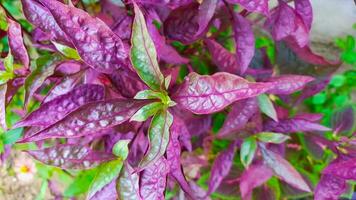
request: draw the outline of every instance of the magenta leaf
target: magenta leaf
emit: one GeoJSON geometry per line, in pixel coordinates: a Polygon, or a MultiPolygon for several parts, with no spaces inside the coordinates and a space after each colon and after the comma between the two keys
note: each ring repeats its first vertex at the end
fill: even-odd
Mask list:
{"type": "Polygon", "coordinates": [[[214,192],[219,186],[224,178],[228,175],[232,166],[235,153],[236,149],[236,143],[232,142],[229,147],[218,155],[213,164],[211,171],[211,175],[208,182],[209,187],[208,188],[207,196],[214,192]]]}
{"type": "Polygon", "coordinates": [[[248,67],[251,61],[254,56],[255,50],[255,40],[252,28],[249,21],[242,16],[236,13],[235,12],[234,19],[233,29],[234,31],[234,37],[236,45],[237,65],[238,65],[240,70],[239,74],[244,74],[248,67]]]}
{"type": "Polygon", "coordinates": [[[314,195],[314,199],[317,200],[335,199],[339,199],[339,197],[342,193],[346,192],[346,181],[343,179],[333,175],[329,174],[323,174],[315,190],[314,195]]]}
{"type": "Polygon", "coordinates": [[[115,188],[116,188],[116,180],[112,180],[110,183],[105,186],[94,195],[94,196],[89,199],[91,200],[95,200],[112,199],[116,199],[118,195],[115,188]]]}
{"type": "Polygon", "coordinates": [[[241,5],[247,10],[251,12],[258,12],[263,14],[266,15],[268,14],[268,0],[226,0],[230,3],[236,3],[241,5]]]}
{"type": "Polygon", "coordinates": [[[8,28],[8,38],[9,46],[11,50],[11,52],[15,59],[21,62],[22,63],[24,68],[29,68],[29,56],[27,52],[26,48],[23,41],[21,25],[16,22],[10,19],[7,19],[9,25],[8,28]]]}
{"type": "Polygon", "coordinates": [[[42,140],[50,138],[73,138],[80,137],[86,135],[93,135],[97,134],[101,130],[106,129],[120,124],[126,121],[139,109],[149,101],[134,100],[130,100],[110,99],[112,100],[101,101],[89,103],[85,105],[74,111],[61,120],[54,124],[39,132],[33,136],[24,140],[23,142],[36,141],[42,140]]]}
{"type": "Polygon", "coordinates": [[[244,171],[240,178],[240,190],[242,198],[243,199],[251,199],[252,191],[253,189],[258,187],[265,183],[265,182],[273,176],[273,173],[271,169],[262,164],[253,164],[248,168],[244,171]]]}
{"type": "Polygon", "coordinates": [[[24,119],[17,123],[14,127],[31,126],[48,126],[64,118],[67,114],[84,105],[90,102],[102,100],[104,96],[104,90],[103,86],[90,84],[87,84],[79,86],[66,94],[59,96],[51,101],[46,103],[42,104],[40,108],[33,112],[24,119]]]}
{"type": "Polygon", "coordinates": [[[307,46],[309,43],[309,31],[306,26],[303,22],[301,17],[298,15],[296,15],[295,19],[295,23],[296,27],[295,31],[291,33],[290,37],[287,38],[287,40],[291,43],[295,43],[297,46],[302,48],[303,47],[307,46]]]}
{"type": "Polygon", "coordinates": [[[223,125],[218,134],[219,137],[223,137],[238,131],[245,127],[246,124],[251,117],[257,112],[258,108],[258,103],[256,99],[257,98],[251,98],[237,102],[232,105],[232,109],[227,116],[225,120],[223,125]]]}
{"type": "Polygon", "coordinates": [[[44,32],[48,34],[49,34],[49,39],[51,39],[69,45],[71,44],[71,40],[67,36],[61,29],[58,25],[56,21],[53,17],[49,10],[40,4],[35,0],[21,0],[23,8],[23,11],[26,17],[31,23],[39,28],[44,32]]]}
{"type": "Polygon", "coordinates": [[[267,23],[267,26],[271,27],[271,33],[275,40],[279,41],[285,38],[290,35],[295,31],[296,27],[295,20],[296,22],[296,15],[292,7],[291,8],[288,4],[281,0],[278,0],[279,4],[275,11],[272,14],[268,19],[266,23],[267,23]]]}
{"type": "Polygon", "coordinates": [[[302,19],[304,23],[308,29],[309,30],[311,29],[313,18],[313,11],[312,6],[310,0],[294,0],[295,7],[296,13],[300,14],[299,15],[302,19]]]}
{"type": "Polygon", "coordinates": [[[143,200],[139,192],[139,176],[138,174],[134,172],[133,168],[128,164],[124,164],[124,168],[123,168],[117,181],[117,183],[116,187],[119,197],[120,200],[143,200]]]}
{"type": "Polygon", "coordinates": [[[356,168],[356,163],[355,161],[356,159],[350,159],[346,160],[343,160],[338,162],[334,162],[324,169],[322,173],[325,174],[331,174],[331,175],[339,177],[346,180],[356,180],[356,174],[354,169],[356,168]]]}
{"type": "Polygon", "coordinates": [[[70,37],[80,56],[87,64],[99,72],[110,73],[122,67],[126,67],[128,64],[128,53],[124,47],[124,45],[120,38],[114,33],[111,30],[104,22],[97,18],[91,17],[89,14],[82,10],[74,7],[68,6],[55,0],[39,0],[51,13],[61,29],[70,37]]]}
{"type": "Polygon", "coordinates": [[[140,91],[144,90],[148,88],[140,79],[137,74],[137,73],[130,71],[132,70],[124,69],[119,69],[121,70],[117,70],[117,72],[110,75],[110,77],[114,85],[117,89],[123,96],[128,98],[132,98],[140,91]]]}
{"type": "Polygon", "coordinates": [[[195,1],[192,0],[136,0],[135,2],[141,3],[149,5],[157,5],[161,6],[164,5],[169,7],[170,8],[174,9],[178,7],[186,5],[191,3],[195,1]]]}
{"type": "Polygon", "coordinates": [[[240,72],[240,65],[238,65],[237,61],[237,57],[231,53],[217,42],[211,39],[207,39],[204,41],[211,55],[212,60],[217,67],[218,67],[220,71],[227,72],[234,74],[236,74],[240,72]]]}
{"type": "Polygon", "coordinates": [[[94,151],[87,146],[71,145],[59,145],[53,147],[42,149],[44,150],[36,150],[28,151],[28,153],[36,159],[45,164],[54,166],[59,167],[63,169],[86,169],[95,167],[102,162],[114,159],[114,155],[101,152],[94,151]]]}
{"type": "Polygon", "coordinates": [[[263,158],[266,165],[274,171],[274,174],[286,182],[294,187],[303,191],[310,192],[311,192],[309,187],[300,174],[296,171],[292,165],[290,165],[288,161],[287,161],[279,155],[265,148],[264,145],[260,145],[263,158]]]}
{"type": "Polygon", "coordinates": [[[309,76],[295,75],[284,75],[277,77],[273,77],[267,80],[267,82],[271,82],[274,86],[273,88],[268,91],[268,93],[277,94],[284,94],[282,95],[291,94],[302,89],[306,84],[314,80],[314,78],[309,76]]]}
{"type": "Polygon", "coordinates": [[[6,119],[6,96],[7,88],[7,84],[2,84],[4,85],[0,85],[0,128],[4,130],[7,130],[6,119]]]}
{"type": "Polygon", "coordinates": [[[142,197],[146,200],[163,200],[165,199],[164,194],[164,192],[166,185],[167,174],[169,173],[169,165],[167,161],[164,157],[161,157],[155,162],[144,170],[140,178],[140,193],[142,197]]]}
{"type": "Polygon", "coordinates": [[[264,129],[275,132],[284,133],[304,132],[323,131],[330,131],[331,129],[329,128],[314,122],[308,120],[295,118],[293,119],[278,120],[280,122],[270,121],[264,124],[264,129]]]}
{"type": "Polygon", "coordinates": [[[221,72],[210,76],[208,75],[200,75],[196,73],[192,73],[187,76],[185,80],[176,93],[173,99],[181,106],[196,114],[207,114],[216,112],[221,110],[232,103],[236,101],[256,96],[269,90],[270,83],[256,83],[250,82],[238,76],[227,73],[221,72]]]}

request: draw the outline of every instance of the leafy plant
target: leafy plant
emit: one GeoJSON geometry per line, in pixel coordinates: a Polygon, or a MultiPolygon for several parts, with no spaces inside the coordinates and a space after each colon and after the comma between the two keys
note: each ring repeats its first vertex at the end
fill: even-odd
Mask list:
{"type": "MultiPolygon", "coordinates": [[[[295,195],[311,196],[314,190],[315,199],[337,199],[346,189],[346,181],[356,179],[353,174],[352,133],[340,139],[334,135],[355,127],[354,122],[340,124],[351,109],[340,111],[339,118],[335,119],[336,126],[318,124],[323,116],[318,114],[301,112],[300,103],[324,89],[332,74],[342,63],[329,61],[311,51],[309,44],[309,33],[312,22],[312,8],[309,0],[293,0],[293,6],[282,0],[273,9],[269,9],[268,0],[245,1],[241,0],[167,1],[69,1],[64,2],[53,0],[21,0],[22,8],[17,15],[9,9],[10,2],[3,0],[0,20],[1,36],[8,39],[4,44],[0,75],[0,124],[3,131],[0,138],[0,150],[9,152],[11,148],[24,150],[38,161],[46,165],[57,167],[54,173],[68,173],[71,178],[65,182],[68,187],[64,192],[51,192],[57,197],[73,197],[82,195],[89,199],[142,199],[147,200],[174,199],[181,195],[189,199],[249,199],[274,198],[295,195]],[[326,163],[333,156],[338,156],[323,172],[319,183],[313,181],[321,169],[314,169],[315,162],[326,163]],[[309,155],[313,155],[327,147],[331,151],[324,160],[309,159],[309,155]],[[24,130],[19,133],[10,133],[16,130],[24,130]],[[254,34],[254,28],[262,31],[254,34]]],[[[351,64],[355,41],[349,38],[337,42],[344,50],[342,59],[351,64]]],[[[332,85],[340,88],[349,78],[333,76],[332,85]]],[[[44,178],[44,188],[51,185],[52,175],[44,178]]]]}

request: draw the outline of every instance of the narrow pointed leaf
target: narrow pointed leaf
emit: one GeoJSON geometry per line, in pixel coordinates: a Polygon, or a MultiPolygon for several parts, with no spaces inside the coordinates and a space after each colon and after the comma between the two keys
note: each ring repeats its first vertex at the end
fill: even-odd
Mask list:
{"type": "Polygon", "coordinates": [[[252,28],[250,23],[247,19],[240,15],[236,13],[235,12],[234,18],[234,22],[233,26],[235,43],[236,43],[236,47],[237,65],[238,65],[240,70],[239,74],[244,74],[248,67],[254,56],[255,50],[255,40],[252,28]]]}
{"type": "Polygon", "coordinates": [[[311,27],[313,19],[313,9],[310,0],[295,0],[294,2],[296,11],[300,16],[303,20],[304,23],[308,29],[309,31],[311,28],[311,27]]]}
{"type": "Polygon", "coordinates": [[[194,73],[189,74],[174,96],[173,100],[185,108],[196,114],[207,114],[216,112],[221,110],[232,103],[236,101],[256,96],[261,94],[268,90],[271,85],[268,83],[252,83],[238,76],[227,73],[220,72],[210,76],[206,75],[201,75],[194,73]]]}
{"type": "Polygon", "coordinates": [[[308,120],[302,119],[288,119],[284,120],[279,120],[279,122],[270,121],[264,124],[264,129],[270,131],[282,133],[306,132],[321,131],[330,131],[331,129],[329,128],[314,122],[308,120]]]}
{"type": "Polygon", "coordinates": [[[236,3],[241,5],[246,9],[251,12],[258,12],[263,14],[266,15],[268,14],[268,0],[227,0],[227,2],[232,3],[236,3]]]}
{"type": "Polygon", "coordinates": [[[167,160],[163,157],[161,157],[158,159],[151,165],[144,170],[140,178],[140,193],[142,197],[146,200],[165,200],[164,193],[166,187],[166,183],[167,175],[169,172],[169,166],[167,160]]]}
{"type": "Polygon", "coordinates": [[[119,197],[119,200],[142,200],[142,199],[139,192],[139,174],[135,173],[133,169],[129,164],[125,164],[124,167],[121,172],[120,175],[119,179],[117,181],[117,189],[119,197]]]}
{"type": "Polygon", "coordinates": [[[141,122],[145,121],[150,117],[154,115],[162,108],[163,108],[163,104],[160,102],[154,102],[150,104],[144,106],[139,110],[131,117],[130,121],[136,121],[141,122]]]}
{"type": "Polygon", "coordinates": [[[111,30],[104,22],[97,18],[92,17],[84,11],[73,6],[69,6],[55,0],[39,0],[51,13],[59,26],[71,40],[83,61],[96,70],[105,73],[110,73],[122,67],[127,67],[128,63],[128,54],[121,39],[114,33],[111,30]]]}
{"type": "Polygon", "coordinates": [[[67,35],[61,29],[52,15],[48,9],[43,6],[35,0],[21,0],[24,14],[29,22],[41,29],[44,32],[48,34],[50,39],[64,44],[71,45],[71,41],[67,35]]]}
{"type": "Polygon", "coordinates": [[[198,16],[198,23],[199,27],[196,33],[194,34],[198,36],[201,35],[208,26],[210,21],[214,15],[215,14],[215,10],[217,6],[218,0],[204,0],[199,7],[198,16]]]}
{"type": "Polygon", "coordinates": [[[150,127],[148,131],[150,144],[145,156],[141,161],[139,165],[141,169],[145,168],[150,165],[154,163],[163,156],[166,151],[167,145],[168,147],[170,133],[169,132],[170,126],[172,125],[173,121],[173,116],[167,111],[160,111],[152,119],[150,127]]]}
{"type": "Polygon", "coordinates": [[[6,99],[7,85],[5,84],[1,85],[0,86],[0,128],[4,130],[7,130],[6,119],[6,99]]]}
{"type": "Polygon", "coordinates": [[[288,161],[287,161],[279,155],[269,150],[262,146],[260,146],[260,147],[264,161],[268,167],[269,167],[273,170],[275,175],[276,175],[283,180],[294,187],[303,191],[310,192],[310,189],[308,185],[304,180],[300,174],[295,170],[293,166],[290,165],[288,161]]]}
{"type": "Polygon", "coordinates": [[[224,178],[228,175],[232,166],[235,153],[236,149],[236,143],[234,142],[229,145],[228,149],[227,149],[219,154],[215,160],[212,167],[211,171],[211,175],[208,182],[208,189],[207,196],[214,192],[219,186],[224,178]]]}
{"type": "Polygon", "coordinates": [[[251,98],[237,102],[232,105],[232,109],[227,116],[225,120],[223,125],[218,134],[219,137],[223,137],[238,131],[242,129],[246,124],[251,117],[258,111],[258,103],[256,99],[257,98],[251,98]]]}
{"type": "Polygon", "coordinates": [[[255,138],[251,137],[245,139],[244,140],[241,146],[240,153],[240,157],[242,164],[246,167],[244,168],[248,168],[252,161],[253,161],[257,147],[257,143],[255,138]]]}
{"type": "Polygon", "coordinates": [[[275,109],[272,102],[267,95],[263,94],[262,94],[257,97],[259,105],[260,110],[265,114],[274,120],[278,122],[278,117],[275,109]]]}
{"type": "Polygon", "coordinates": [[[280,133],[266,132],[261,132],[256,135],[257,139],[262,142],[271,143],[279,144],[284,142],[289,139],[290,139],[290,137],[286,135],[280,133]]]}
{"type": "Polygon", "coordinates": [[[39,132],[33,136],[24,140],[23,142],[43,140],[49,138],[74,138],[86,135],[95,135],[101,130],[109,128],[120,124],[126,121],[139,109],[148,102],[146,101],[110,99],[112,100],[101,101],[89,103],[85,105],[74,111],[61,120],[45,129],[39,132]]]}
{"type": "Polygon", "coordinates": [[[16,22],[10,19],[8,19],[8,38],[9,46],[11,50],[11,52],[16,60],[20,61],[23,65],[23,67],[27,69],[29,66],[29,62],[30,62],[28,53],[23,41],[21,25],[16,22]]]}
{"type": "Polygon", "coordinates": [[[277,94],[291,94],[299,90],[303,89],[306,84],[314,80],[314,78],[309,76],[295,75],[282,75],[282,76],[270,78],[266,81],[274,84],[274,86],[268,92],[268,93],[277,94]]]}
{"type": "Polygon", "coordinates": [[[95,151],[86,146],[70,145],[60,145],[52,147],[43,149],[44,150],[36,150],[28,151],[28,153],[36,159],[45,164],[54,166],[59,167],[63,169],[86,169],[95,167],[99,165],[100,163],[114,159],[114,155],[103,152],[99,152],[95,151]]]}
{"type": "Polygon", "coordinates": [[[134,3],[135,16],[132,29],[132,36],[131,40],[132,44],[131,53],[131,59],[133,66],[136,70],[138,74],[141,78],[148,86],[154,90],[160,90],[162,86],[164,79],[163,75],[160,70],[157,60],[157,54],[154,43],[149,34],[143,14],[140,10],[138,6],[134,3]]]}
{"type": "Polygon", "coordinates": [[[42,104],[40,108],[33,112],[24,119],[16,124],[15,127],[30,126],[48,126],[64,118],[67,114],[84,105],[90,102],[102,100],[104,96],[104,90],[103,86],[90,84],[87,84],[79,86],[66,94],[59,96],[51,101],[46,103],[42,104]]]}

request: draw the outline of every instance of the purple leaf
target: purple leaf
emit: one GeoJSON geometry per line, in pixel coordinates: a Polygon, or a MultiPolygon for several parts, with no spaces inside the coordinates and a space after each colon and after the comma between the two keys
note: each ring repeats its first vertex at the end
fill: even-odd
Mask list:
{"type": "Polygon", "coordinates": [[[119,69],[121,70],[117,70],[117,72],[111,74],[110,77],[114,85],[117,89],[123,96],[128,98],[132,98],[140,91],[148,89],[148,88],[140,79],[137,74],[127,69],[119,69]]]}
{"type": "Polygon", "coordinates": [[[294,43],[299,47],[304,47],[308,45],[309,41],[309,31],[306,26],[303,22],[301,17],[298,15],[296,15],[295,18],[295,24],[296,28],[294,32],[292,32],[290,36],[286,38],[291,42],[289,43],[294,43]]]}
{"type": "Polygon", "coordinates": [[[332,125],[334,133],[339,133],[347,135],[350,133],[354,132],[356,127],[356,116],[355,109],[351,106],[347,106],[335,112],[334,113],[332,116],[332,125]]]}
{"type": "Polygon", "coordinates": [[[2,84],[4,85],[0,85],[0,128],[4,130],[7,130],[6,119],[6,96],[7,88],[7,84],[2,84]]]}
{"type": "Polygon", "coordinates": [[[211,171],[211,175],[208,182],[209,187],[208,189],[207,196],[214,192],[219,186],[224,178],[227,176],[232,166],[235,153],[236,149],[236,143],[232,142],[228,148],[228,149],[220,153],[215,160],[212,167],[211,171]]]}
{"type": "Polygon", "coordinates": [[[323,174],[315,190],[314,195],[314,199],[317,200],[329,200],[339,199],[339,196],[346,191],[346,181],[343,179],[333,175],[329,174],[323,174]]]}
{"type": "Polygon", "coordinates": [[[292,165],[290,165],[288,161],[287,161],[279,155],[267,149],[264,146],[260,145],[263,158],[266,165],[274,171],[274,174],[289,184],[296,188],[307,192],[311,192],[309,187],[300,174],[296,171],[292,165]]]}
{"type": "Polygon", "coordinates": [[[316,122],[320,121],[323,117],[323,114],[313,113],[301,113],[294,116],[295,119],[302,119],[307,120],[312,122],[316,122]]]}
{"type": "Polygon", "coordinates": [[[10,19],[7,19],[9,25],[8,28],[8,41],[11,52],[15,59],[21,62],[22,63],[24,68],[28,69],[29,67],[29,57],[25,46],[23,42],[22,31],[20,24],[10,19]]]}
{"type": "Polygon", "coordinates": [[[257,98],[251,98],[237,102],[232,105],[232,109],[227,116],[225,120],[223,125],[218,134],[219,137],[223,137],[238,131],[242,129],[246,124],[251,117],[255,114],[258,109],[258,103],[256,99],[257,98]]]}
{"type": "Polygon", "coordinates": [[[270,131],[282,133],[306,132],[321,131],[330,131],[331,129],[329,128],[314,122],[308,120],[295,118],[293,119],[280,120],[279,122],[271,121],[267,122],[264,126],[264,129],[270,131]]]}
{"type": "Polygon", "coordinates": [[[314,80],[314,78],[309,76],[295,75],[281,75],[283,76],[269,78],[266,82],[270,82],[275,86],[267,92],[269,93],[276,94],[281,94],[285,95],[294,93],[295,92],[302,89],[306,84],[314,80]]]}
{"type": "Polygon", "coordinates": [[[210,21],[214,15],[216,7],[217,7],[218,0],[204,0],[199,7],[198,12],[198,23],[199,27],[196,33],[195,32],[195,36],[197,36],[201,35],[208,26],[210,22],[210,21]]]}
{"type": "Polygon", "coordinates": [[[239,14],[235,13],[234,18],[233,28],[234,32],[234,37],[236,45],[237,65],[238,65],[240,70],[239,74],[244,74],[248,67],[251,61],[254,56],[255,50],[255,41],[253,31],[249,21],[245,18],[239,14]]]}
{"type": "Polygon", "coordinates": [[[99,72],[110,73],[122,67],[126,67],[128,64],[128,53],[124,47],[124,45],[120,38],[114,33],[111,30],[104,22],[97,18],[91,17],[89,14],[82,10],[74,7],[68,6],[55,0],[39,0],[43,5],[48,8],[61,29],[70,37],[80,56],[87,64],[99,72]]]}
{"type": "Polygon", "coordinates": [[[182,64],[187,63],[190,61],[186,58],[185,58],[178,54],[178,53],[173,47],[166,43],[166,41],[165,37],[160,34],[158,29],[157,29],[153,23],[153,20],[157,20],[158,19],[157,14],[152,11],[151,12],[147,20],[147,27],[151,37],[154,43],[158,53],[158,57],[162,60],[166,61],[167,63],[174,64],[182,64]]]}
{"type": "Polygon", "coordinates": [[[73,138],[80,137],[86,135],[97,134],[101,130],[113,127],[122,123],[126,121],[139,109],[144,105],[150,102],[146,101],[132,100],[110,99],[112,100],[101,101],[89,103],[85,105],[74,111],[61,120],[45,129],[39,132],[35,135],[31,137],[24,140],[23,142],[38,141],[50,138],[73,138]]]}
{"type": "Polygon", "coordinates": [[[132,27],[133,17],[128,15],[125,15],[122,19],[118,20],[119,24],[118,22],[113,29],[114,33],[115,33],[123,40],[129,40],[131,36],[132,27]]]}
{"type": "Polygon", "coordinates": [[[140,178],[140,193],[142,197],[146,200],[163,200],[165,199],[164,194],[164,192],[166,185],[167,174],[169,173],[169,165],[167,161],[164,157],[162,157],[159,159],[151,165],[144,170],[140,178]]]}
{"type": "Polygon", "coordinates": [[[30,22],[41,29],[44,32],[49,34],[49,38],[56,41],[61,42],[70,46],[71,46],[71,41],[58,25],[56,21],[51,14],[48,9],[44,7],[35,0],[20,0],[22,1],[23,9],[24,14],[29,21],[30,22]]]}
{"type": "Polygon", "coordinates": [[[243,199],[251,199],[252,191],[253,189],[258,187],[265,183],[265,182],[273,176],[273,173],[271,169],[262,164],[253,164],[248,168],[244,171],[240,178],[240,190],[242,198],[243,199]]]}
{"type": "Polygon", "coordinates": [[[170,167],[170,173],[175,179],[179,184],[181,187],[185,192],[185,193],[191,197],[193,197],[193,193],[184,175],[181,165],[181,160],[180,162],[181,154],[181,147],[178,138],[182,136],[183,133],[187,133],[188,132],[183,121],[178,117],[174,115],[174,120],[171,129],[169,144],[168,144],[166,153],[168,162],[170,167]]]}
{"type": "Polygon", "coordinates": [[[78,87],[74,89],[66,94],[60,96],[46,103],[42,104],[40,108],[33,112],[29,115],[23,120],[19,122],[14,126],[15,128],[25,126],[48,126],[64,118],[67,114],[84,105],[90,102],[102,100],[104,96],[104,89],[101,85],[86,84],[78,87]]]}
{"type": "Polygon", "coordinates": [[[121,171],[119,179],[117,181],[117,186],[116,188],[118,192],[120,200],[143,200],[139,192],[139,174],[135,173],[133,169],[129,164],[125,164],[123,170],[121,171]]]}
{"type": "Polygon", "coordinates": [[[296,22],[296,15],[292,7],[291,8],[288,4],[281,0],[278,0],[279,4],[275,11],[272,14],[268,19],[266,23],[268,24],[266,25],[271,27],[271,33],[274,39],[278,41],[279,41],[285,38],[290,35],[295,31],[296,27],[295,20],[296,22]]]}
{"type": "Polygon", "coordinates": [[[183,83],[175,94],[174,99],[181,106],[196,114],[207,114],[216,112],[221,110],[235,101],[253,97],[263,93],[271,87],[270,83],[256,83],[250,82],[240,77],[227,73],[221,72],[210,76],[208,75],[200,75],[196,73],[192,73],[188,75],[183,83]]]}
{"type": "Polygon", "coordinates": [[[356,159],[350,159],[346,160],[343,160],[338,162],[334,162],[324,169],[322,173],[324,174],[328,174],[339,177],[343,179],[350,180],[356,180],[356,173],[354,169],[356,168],[356,159]]]}
{"type": "Polygon", "coordinates": [[[53,147],[42,149],[44,150],[36,150],[28,151],[28,153],[36,159],[45,164],[54,166],[59,167],[63,169],[85,169],[92,168],[103,162],[113,159],[115,157],[111,154],[107,154],[103,152],[98,152],[91,150],[88,146],[68,145],[59,145],[53,147]]]}
{"type": "Polygon", "coordinates": [[[308,29],[309,30],[311,29],[313,18],[313,11],[312,6],[310,0],[294,0],[295,8],[296,11],[302,19],[304,23],[308,29]]]}
{"type": "Polygon", "coordinates": [[[110,182],[110,183],[105,186],[100,190],[92,197],[91,196],[90,200],[99,200],[108,199],[106,200],[113,199],[117,199],[118,195],[115,188],[116,188],[116,181],[115,179],[110,182]]]}
{"type": "Polygon", "coordinates": [[[170,7],[168,8],[174,9],[178,7],[186,5],[191,3],[195,1],[192,0],[137,0],[134,2],[141,3],[149,5],[156,5],[160,6],[164,5],[170,7]]]}
{"type": "Polygon", "coordinates": [[[258,12],[263,14],[266,15],[268,14],[268,0],[227,0],[227,2],[235,4],[233,3],[236,3],[242,5],[245,9],[251,12],[258,12]]]}
{"type": "Polygon", "coordinates": [[[232,74],[236,74],[240,72],[240,65],[238,65],[236,56],[231,53],[217,42],[211,39],[207,39],[204,41],[211,55],[212,60],[217,67],[218,67],[220,71],[232,73],[232,74]]]}

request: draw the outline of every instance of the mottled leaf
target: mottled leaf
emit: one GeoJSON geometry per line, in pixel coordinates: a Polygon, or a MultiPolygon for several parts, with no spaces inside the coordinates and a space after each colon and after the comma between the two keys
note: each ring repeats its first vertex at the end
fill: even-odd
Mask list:
{"type": "Polygon", "coordinates": [[[74,145],[60,145],[52,147],[43,149],[44,150],[36,150],[28,151],[28,153],[36,159],[45,164],[54,166],[59,167],[63,169],[85,169],[92,168],[98,165],[103,162],[114,159],[114,157],[112,154],[108,154],[104,152],[93,151],[93,150],[86,146],[74,145]]]}
{"type": "Polygon", "coordinates": [[[251,163],[253,160],[255,156],[255,154],[257,147],[257,143],[255,138],[253,137],[249,137],[245,139],[244,139],[242,144],[241,145],[240,153],[240,157],[241,163],[246,167],[244,168],[248,168],[251,163]]]}
{"type": "Polygon", "coordinates": [[[314,199],[317,200],[324,200],[331,199],[329,200],[339,199],[340,195],[346,191],[346,181],[343,179],[333,175],[329,174],[323,174],[317,186],[316,187],[314,194],[314,199]]]}
{"type": "Polygon", "coordinates": [[[253,189],[258,187],[260,186],[273,176],[273,173],[271,169],[262,164],[254,164],[249,167],[249,168],[245,169],[240,178],[240,186],[239,184],[242,199],[251,199],[252,191],[253,189]]]}
{"type": "Polygon", "coordinates": [[[201,75],[194,73],[188,75],[183,83],[175,94],[173,99],[181,106],[196,114],[207,114],[216,112],[221,110],[235,101],[253,97],[263,93],[268,90],[271,85],[268,83],[256,83],[250,82],[240,77],[227,73],[221,72],[210,76],[208,75],[201,75]]]}
{"type": "Polygon", "coordinates": [[[89,199],[92,200],[101,200],[108,199],[106,200],[115,199],[119,196],[118,195],[115,188],[116,188],[116,181],[114,178],[111,182],[106,185],[93,196],[89,199]]]}
{"type": "Polygon", "coordinates": [[[11,52],[15,59],[21,62],[26,70],[29,66],[29,62],[30,62],[28,53],[23,41],[21,25],[14,21],[10,19],[7,19],[8,23],[8,41],[11,52]]]}
{"type": "Polygon", "coordinates": [[[259,105],[259,107],[261,111],[262,112],[268,116],[273,119],[273,120],[278,122],[278,118],[277,113],[274,107],[272,102],[267,95],[263,94],[262,94],[257,97],[259,105]]]}
{"type": "Polygon", "coordinates": [[[164,5],[169,7],[170,8],[174,9],[181,6],[186,5],[193,2],[193,0],[138,0],[134,2],[138,2],[149,5],[157,5],[161,6],[164,5]]]}
{"type": "Polygon", "coordinates": [[[163,108],[164,105],[160,102],[154,102],[150,104],[144,106],[133,115],[130,119],[130,121],[136,121],[141,122],[145,121],[150,117],[156,114],[159,110],[163,108]]]}
{"type": "Polygon", "coordinates": [[[24,140],[23,142],[43,140],[49,138],[73,138],[80,137],[86,135],[95,135],[101,130],[109,128],[120,124],[126,121],[139,109],[148,102],[146,101],[130,100],[110,99],[112,100],[101,101],[89,103],[83,106],[71,113],[61,120],[45,129],[39,132],[33,136],[24,140]]]}
{"type": "Polygon", "coordinates": [[[270,131],[282,133],[305,132],[322,131],[327,131],[332,130],[329,128],[314,122],[308,121],[310,120],[300,119],[287,119],[285,120],[279,120],[279,122],[271,121],[268,122],[264,124],[264,129],[270,131]]]}
{"type": "Polygon", "coordinates": [[[244,74],[248,67],[251,61],[254,56],[255,50],[255,40],[252,28],[249,21],[242,16],[236,13],[234,14],[233,23],[234,37],[236,45],[237,65],[238,65],[240,70],[239,74],[244,74]]]}
{"type": "Polygon", "coordinates": [[[283,76],[269,78],[267,81],[273,83],[274,87],[268,91],[268,93],[277,94],[291,94],[297,91],[302,89],[306,84],[314,80],[314,78],[309,76],[295,75],[281,75],[283,76]]]}
{"type": "Polygon", "coordinates": [[[142,82],[136,72],[126,69],[119,70],[117,70],[117,72],[110,75],[110,77],[114,85],[117,89],[123,96],[128,98],[132,98],[140,91],[147,89],[147,86],[142,82]]]}
{"type": "Polygon", "coordinates": [[[322,173],[325,174],[331,174],[331,175],[339,177],[343,179],[350,180],[356,180],[356,174],[354,169],[356,168],[356,164],[355,159],[349,159],[347,160],[343,160],[338,162],[334,162],[332,163],[324,169],[322,173]]]}
{"type": "Polygon", "coordinates": [[[139,192],[139,174],[135,173],[133,169],[129,164],[125,164],[123,170],[121,171],[119,179],[117,181],[117,189],[119,196],[119,200],[142,200],[142,199],[139,192]]]}
{"type": "Polygon", "coordinates": [[[173,122],[173,116],[167,111],[162,110],[155,115],[152,120],[151,123],[150,127],[148,131],[150,144],[145,156],[141,161],[139,165],[141,169],[145,168],[154,163],[163,156],[166,151],[167,145],[168,147],[170,133],[169,130],[173,122]]]}
{"type": "Polygon", "coordinates": [[[58,25],[56,21],[52,15],[49,10],[40,4],[35,0],[21,0],[24,14],[29,22],[38,27],[43,31],[48,34],[50,39],[56,41],[61,42],[68,45],[71,45],[71,41],[58,25]]]}
{"type": "Polygon", "coordinates": [[[208,182],[208,189],[207,196],[214,192],[219,186],[224,178],[228,175],[232,166],[235,153],[236,149],[236,143],[234,142],[229,145],[228,149],[227,149],[219,154],[215,160],[212,167],[211,171],[211,175],[208,182]]]}
{"type": "Polygon", "coordinates": [[[5,84],[1,85],[0,86],[0,128],[4,130],[7,130],[6,119],[6,99],[7,85],[5,84]]]}
{"type": "Polygon", "coordinates": [[[290,139],[290,137],[286,135],[280,133],[266,132],[261,132],[256,135],[257,139],[260,141],[268,143],[272,143],[279,144],[284,142],[289,139],[290,139]]]}
{"type": "Polygon", "coordinates": [[[101,85],[85,84],[80,86],[79,86],[74,89],[66,94],[59,96],[51,101],[48,102],[41,105],[40,108],[33,112],[24,119],[17,123],[14,127],[31,126],[48,126],[64,118],[67,114],[84,105],[90,102],[102,100],[104,96],[104,89],[101,85]]]}
{"type": "Polygon", "coordinates": [[[83,61],[96,70],[105,73],[110,73],[122,67],[127,67],[128,63],[128,54],[121,39],[114,33],[111,30],[104,22],[97,18],[92,17],[84,11],[71,6],[69,6],[55,0],[39,0],[49,10],[60,27],[72,41],[83,61]]]}
{"type": "Polygon", "coordinates": [[[233,133],[243,128],[251,117],[257,112],[258,108],[258,104],[256,98],[251,98],[237,102],[232,105],[232,109],[227,116],[225,120],[223,125],[218,134],[219,137],[223,137],[233,133]]]}
{"type": "Polygon", "coordinates": [[[296,11],[300,16],[303,20],[304,23],[308,29],[309,30],[311,29],[313,18],[313,9],[310,0],[294,0],[295,8],[296,11]]]}
{"type": "Polygon", "coordinates": [[[265,148],[264,146],[260,145],[262,154],[264,161],[268,167],[270,167],[274,172],[274,174],[286,182],[294,187],[303,191],[310,192],[310,189],[308,185],[304,180],[300,174],[296,171],[292,165],[290,165],[288,161],[287,161],[279,155],[265,148]]]}
{"type": "Polygon", "coordinates": [[[251,12],[258,12],[263,14],[266,15],[268,14],[268,0],[227,0],[227,2],[232,3],[236,3],[241,5],[246,9],[251,12]]]}
{"type": "Polygon", "coordinates": [[[167,161],[164,157],[160,157],[151,165],[144,170],[140,178],[140,193],[142,197],[146,200],[163,200],[165,199],[164,195],[164,191],[166,187],[166,183],[167,175],[169,172],[169,166],[167,161]]]}
{"type": "Polygon", "coordinates": [[[160,90],[162,86],[164,79],[163,75],[160,70],[157,60],[157,53],[153,41],[150,36],[146,26],[146,22],[142,12],[141,12],[139,7],[134,3],[135,16],[132,29],[132,35],[131,40],[132,44],[131,51],[131,59],[133,66],[136,70],[138,74],[145,83],[154,90],[160,90]]]}

